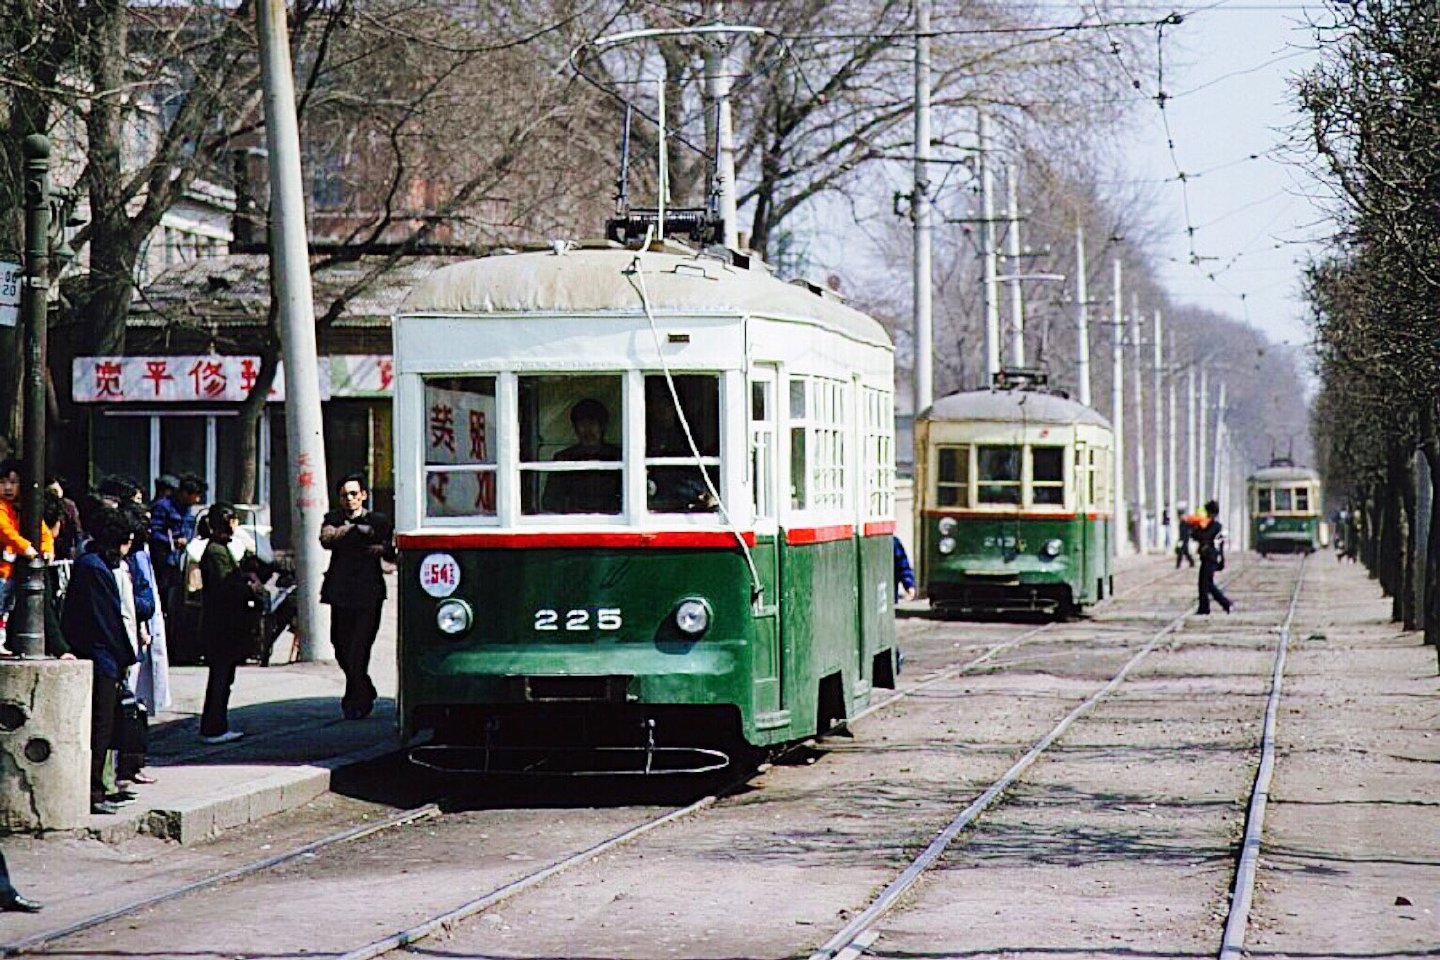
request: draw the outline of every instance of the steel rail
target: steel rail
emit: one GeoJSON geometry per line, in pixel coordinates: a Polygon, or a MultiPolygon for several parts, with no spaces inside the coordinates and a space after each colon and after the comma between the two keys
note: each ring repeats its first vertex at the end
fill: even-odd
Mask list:
{"type": "Polygon", "coordinates": [[[386,830],[436,816],[441,812],[439,806],[433,803],[397,813],[377,821],[351,827],[285,852],[189,883],[165,892],[133,901],[49,931],[43,931],[10,943],[0,945],[0,958],[26,953],[113,920],[193,893],[223,884],[281,865],[330,846],[359,839],[386,830]]]}
{"type": "MultiPolygon", "coordinates": [[[[860,944],[862,939],[939,858],[958,835],[984,812],[996,803],[1007,789],[1076,722],[1117,688],[1135,667],[1167,637],[1174,633],[1195,612],[1193,606],[1171,619],[1146,642],[1105,685],[1072,710],[999,778],[947,825],[895,880],[888,884],[870,904],[810,956],[810,960],[840,960],[860,944]]],[[[1237,571],[1229,580],[1237,579],[1242,571],[1237,571]]]]}
{"type": "Polygon", "coordinates": [[[1247,812],[1246,825],[1228,914],[1218,955],[1221,960],[1238,960],[1242,955],[1260,856],[1265,811],[1268,803],[1268,793],[1275,762],[1275,732],[1290,634],[1303,584],[1308,557],[1302,557],[1300,568],[1285,619],[1281,627],[1267,702],[1261,744],[1261,760],[1257,771],[1247,812]]]}

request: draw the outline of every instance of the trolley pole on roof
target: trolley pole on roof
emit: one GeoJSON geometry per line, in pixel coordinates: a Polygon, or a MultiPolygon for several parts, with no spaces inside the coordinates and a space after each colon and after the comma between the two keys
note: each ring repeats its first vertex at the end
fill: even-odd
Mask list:
{"type": "Polygon", "coordinates": [[[1142,554],[1149,548],[1149,537],[1147,533],[1146,444],[1146,423],[1144,399],[1143,324],[1140,313],[1137,294],[1132,291],[1130,324],[1133,329],[1133,339],[1132,348],[1134,360],[1134,403],[1136,411],[1135,454],[1135,491],[1137,511],[1136,545],[1142,554]]]}
{"type": "Polygon", "coordinates": [[[983,111],[979,115],[979,157],[981,169],[982,211],[981,237],[982,246],[985,317],[986,388],[993,382],[1000,369],[1000,347],[997,254],[995,223],[994,177],[990,156],[990,134],[988,114],[983,111]]]}
{"type": "Polygon", "coordinates": [[[913,412],[916,416],[933,403],[933,371],[932,262],[933,226],[928,167],[931,148],[931,124],[930,9],[929,0],[918,0],[916,8],[915,95],[915,153],[912,210],[914,219],[913,236],[914,371],[913,376],[914,406],[913,412]]]}
{"type": "Polygon", "coordinates": [[[1167,503],[1165,495],[1165,449],[1163,375],[1163,347],[1162,316],[1160,310],[1156,309],[1154,315],[1153,371],[1154,444],[1155,466],[1153,473],[1154,508],[1156,520],[1152,533],[1152,546],[1163,549],[1167,545],[1164,528],[1160,522],[1162,516],[1172,504],[1167,503]]]}
{"type": "MultiPolygon", "coordinates": [[[[733,115],[729,96],[731,84],[729,50],[729,41],[722,33],[706,59],[709,91],[715,105],[716,115],[716,178],[718,182],[720,213],[722,220],[723,242],[727,249],[735,250],[739,247],[738,234],[737,189],[735,177],[733,124],[733,115]]],[[[711,18],[718,24],[723,20],[723,3],[715,0],[710,7],[711,18]]]]}
{"type": "Polygon", "coordinates": [[[1075,281],[1076,311],[1076,372],[1078,401],[1083,405],[1091,406],[1090,364],[1088,322],[1088,299],[1084,229],[1083,224],[1077,222],[1075,236],[1076,277],[1075,281]]]}
{"type": "Polygon", "coordinates": [[[1011,303],[1010,362],[1017,367],[1025,367],[1026,359],[1024,336],[1024,312],[1020,273],[1021,244],[1020,239],[1020,223],[1018,199],[1018,171],[1014,164],[1006,164],[1007,215],[1008,226],[1007,245],[1007,256],[1009,264],[1010,299],[1011,303]]]}
{"type": "Polygon", "coordinates": [[[1114,500],[1114,516],[1113,552],[1117,556],[1128,552],[1128,528],[1125,492],[1124,421],[1124,371],[1123,348],[1124,334],[1122,288],[1122,264],[1118,257],[1113,260],[1113,316],[1111,324],[1112,380],[1111,415],[1114,434],[1114,448],[1112,460],[1112,489],[1114,500]]]}
{"type": "Polygon", "coordinates": [[[329,502],[315,328],[293,77],[284,0],[262,0],[256,5],[271,186],[271,263],[279,309],[281,345],[284,359],[285,405],[291,518],[297,558],[299,655],[302,662],[321,659],[322,642],[328,642],[328,610],[318,602],[323,566],[318,534],[329,502]]]}

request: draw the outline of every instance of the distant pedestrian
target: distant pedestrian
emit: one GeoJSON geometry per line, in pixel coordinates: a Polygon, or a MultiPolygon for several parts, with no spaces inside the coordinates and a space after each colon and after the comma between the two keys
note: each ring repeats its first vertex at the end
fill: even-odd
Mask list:
{"type": "Polygon", "coordinates": [[[256,646],[261,610],[263,588],[255,572],[253,555],[245,554],[237,561],[230,544],[240,520],[233,507],[225,503],[216,503],[207,512],[209,539],[200,561],[202,582],[200,622],[208,673],[200,733],[205,743],[218,744],[240,739],[245,733],[228,725],[228,703],[238,665],[250,657],[256,646]]]}
{"type": "Polygon", "coordinates": [[[378,694],[368,674],[371,652],[378,632],[386,591],[381,561],[393,557],[393,523],[386,515],[367,509],[369,492],[362,476],[357,473],[344,477],[337,488],[341,506],[325,515],[320,534],[321,545],[333,554],[322,585],[321,602],[331,605],[331,640],[337,661],[347,680],[341,706],[345,719],[362,719],[371,713],[378,694]]]}
{"type": "Polygon", "coordinates": [[[161,595],[162,605],[167,613],[173,613],[173,605],[180,584],[185,545],[195,536],[193,509],[201,500],[206,490],[206,484],[193,474],[187,474],[176,482],[174,489],[162,496],[158,496],[151,506],[150,553],[155,566],[161,595]]]}
{"type": "Polygon", "coordinates": [[[898,536],[893,536],[894,565],[894,577],[896,593],[896,599],[913,600],[917,594],[915,575],[903,543],[898,536]]]}
{"type": "Polygon", "coordinates": [[[1200,561],[1198,584],[1199,592],[1197,614],[1210,614],[1210,599],[1215,599],[1227,614],[1231,612],[1233,604],[1214,582],[1215,573],[1224,568],[1224,549],[1223,527],[1218,518],[1219,508],[1218,501],[1210,500],[1205,505],[1203,513],[1206,522],[1198,524],[1192,535],[1199,547],[1200,561]]]}
{"type": "Polygon", "coordinates": [[[47,491],[53,494],[59,499],[62,513],[59,527],[55,534],[55,556],[57,560],[75,560],[86,537],[76,501],[69,496],[69,483],[64,477],[56,475],[51,477],[47,484],[47,491]]]}
{"type": "MultiPolygon", "coordinates": [[[[0,618],[5,621],[7,626],[16,601],[17,580],[12,559],[28,559],[41,556],[48,560],[54,556],[54,542],[51,530],[42,523],[38,548],[21,534],[21,523],[18,512],[22,466],[20,460],[8,458],[0,462],[0,550],[4,554],[0,559],[0,618]]],[[[9,654],[8,650],[0,644],[0,654],[9,654]]]]}
{"type": "Polygon", "coordinates": [[[42,904],[20,894],[14,886],[10,876],[9,869],[2,851],[0,851],[0,911],[36,913],[42,909],[42,904]]]}
{"type": "Polygon", "coordinates": [[[135,597],[137,663],[128,671],[125,725],[117,768],[117,781],[141,784],[154,783],[155,779],[144,771],[148,752],[148,724],[158,711],[169,705],[168,655],[165,639],[163,614],[160,609],[153,565],[147,549],[150,528],[148,510],[138,503],[128,503],[121,509],[131,526],[132,542],[126,558],[135,597]]]}
{"type": "Polygon", "coordinates": [[[1193,524],[1186,515],[1187,504],[1182,500],[1178,505],[1177,514],[1177,525],[1178,536],[1175,549],[1176,559],[1175,565],[1178,570],[1182,563],[1188,563],[1189,567],[1194,567],[1194,559],[1191,554],[1189,545],[1193,532],[1193,524]]]}
{"type": "Polygon", "coordinates": [[[110,750],[115,746],[125,672],[135,661],[134,649],[127,633],[122,593],[128,575],[123,570],[131,539],[131,527],[117,509],[105,507],[97,511],[91,525],[92,539],[86,551],[75,562],[65,600],[64,612],[61,622],[65,638],[75,655],[92,662],[91,764],[90,790],[92,814],[114,814],[126,798],[107,795],[105,768],[110,750]]]}

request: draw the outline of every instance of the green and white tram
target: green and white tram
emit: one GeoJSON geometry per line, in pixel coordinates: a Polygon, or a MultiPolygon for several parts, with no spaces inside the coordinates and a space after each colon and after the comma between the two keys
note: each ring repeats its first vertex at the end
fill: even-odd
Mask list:
{"type": "Polygon", "coordinates": [[[784,283],[741,257],[717,259],[674,244],[640,250],[610,245],[499,255],[444,268],[415,287],[395,322],[397,519],[401,587],[399,725],[408,743],[430,730],[431,740],[410,753],[420,762],[500,769],[508,762],[543,765],[589,750],[591,762],[618,770],[700,769],[731,745],[761,747],[809,737],[865,707],[874,686],[894,686],[892,346],[881,325],[816,287],[784,283]]]}
{"type": "Polygon", "coordinates": [[[958,393],[938,400],[916,420],[916,528],[922,560],[922,589],[934,609],[946,613],[1033,612],[1064,615],[1099,601],[1113,591],[1111,464],[1114,438],[1108,421],[1088,406],[1032,387],[1044,385],[1041,376],[1000,376],[994,389],[958,393]]]}
{"type": "Polygon", "coordinates": [[[1295,466],[1289,459],[1275,459],[1269,466],[1258,471],[1248,479],[1252,542],[1255,550],[1263,556],[1272,553],[1294,552],[1311,553],[1322,545],[1322,494],[1319,474],[1313,469],[1295,466]]]}

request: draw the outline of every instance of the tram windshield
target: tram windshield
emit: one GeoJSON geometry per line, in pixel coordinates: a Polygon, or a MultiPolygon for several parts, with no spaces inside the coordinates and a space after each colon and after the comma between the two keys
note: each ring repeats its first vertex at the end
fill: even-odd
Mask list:
{"type": "Polygon", "coordinates": [[[464,516],[494,516],[496,509],[496,466],[494,436],[496,390],[494,377],[458,377],[426,380],[424,390],[426,424],[425,482],[427,515],[443,517],[464,516]]]}
{"type": "Polygon", "coordinates": [[[1060,506],[1064,505],[1064,456],[1065,448],[1060,446],[1036,446],[1031,448],[1032,454],[1032,501],[1033,505],[1060,506]]]}
{"type": "Polygon", "coordinates": [[[554,376],[521,376],[518,381],[521,499],[523,514],[620,514],[622,506],[623,379],[618,375],[554,376]]]}
{"type": "Polygon", "coordinates": [[[1017,505],[1021,503],[1021,446],[981,446],[977,448],[978,502],[984,504],[1012,504],[1017,505]]]}
{"type": "Polygon", "coordinates": [[[1277,512],[1290,512],[1292,509],[1292,491],[1287,488],[1275,488],[1273,492],[1274,502],[1274,510],[1277,512]]]}
{"type": "Polygon", "coordinates": [[[716,375],[672,375],[669,380],[663,374],[645,376],[645,438],[647,510],[658,513],[710,512],[719,509],[716,497],[720,490],[719,427],[720,418],[719,379],[716,375]],[[697,451],[705,474],[694,458],[697,451]]]}

